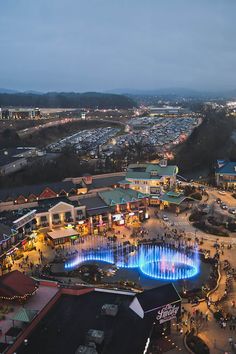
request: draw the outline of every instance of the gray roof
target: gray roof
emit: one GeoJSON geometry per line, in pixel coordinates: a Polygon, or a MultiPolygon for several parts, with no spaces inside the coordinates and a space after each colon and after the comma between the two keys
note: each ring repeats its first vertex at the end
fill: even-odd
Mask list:
{"type": "MultiPolygon", "coordinates": [[[[123,177],[119,175],[119,176],[104,177],[98,178],[94,178],[91,185],[86,185],[90,188],[88,189],[93,189],[107,187],[112,187],[114,185],[118,184],[119,182],[122,178],[123,177]]],[[[125,177],[125,172],[124,175],[125,177]]]]}
{"type": "Polygon", "coordinates": [[[54,192],[59,193],[63,190],[67,191],[68,192],[73,189],[77,189],[74,183],[70,181],[62,181],[60,182],[49,183],[34,185],[30,185],[19,187],[4,189],[0,189],[0,201],[5,201],[9,199],[14,200],[21,195],[25,196],[26,198],[30,195],[33,194],[37,196],[41,194],[46,188],[51,188],[54,192]]]}
{"type": "Polygon", "coordinates": [[[105,214],[111,211],[111,209],[110,208],[106,206],[107,207],[94,209],[88,210],[87,211],[87,215],[90,216],[98,215],[98,213],[101,214],[105,214]]]}
{"type": "Polygon", "coordinates": [[[107,205],[97,194],[96,196],[81,198],[79,199],[79,203],[86,206],[87,210],[90,210],[102,208],[106,208],[107,206],[107,205]]]}

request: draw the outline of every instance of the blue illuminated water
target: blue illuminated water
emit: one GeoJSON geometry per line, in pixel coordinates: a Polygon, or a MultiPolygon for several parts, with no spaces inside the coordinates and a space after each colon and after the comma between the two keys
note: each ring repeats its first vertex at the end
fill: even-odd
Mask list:
{"type": "Polygon", "coordinates": [[[70,270],[75,268],[84,262],[95,261],[104,262],[115,265],[119,268],[137,269],[145,275],[154,279],[170,280],[172,281],[191,278],[198,274],[200,263],[197,251],[186,252],[177,250],[167,246],[151,245],[141,245],[135,247],[131,245],[125,245],[113,242],[108,243],[106,239],[96,237],[96,240],[90,239],[91,248],[79,249],[76,258],[66,263],[65,264],[65,270],[70,270]]]}

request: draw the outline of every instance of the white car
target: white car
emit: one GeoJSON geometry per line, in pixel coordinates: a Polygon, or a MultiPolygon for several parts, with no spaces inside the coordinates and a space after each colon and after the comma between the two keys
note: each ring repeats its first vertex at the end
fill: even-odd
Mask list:
{"type": "Polygon", "coordinates": [[[166,215],[162,215],[164,216],[162,217],[163,221],[168,222],[169,220],[169,219],[166,215]]]}
{"type": "Polygon", "coordinates": [[[227,194],[226,193],[225,191],[218,191],[218,194],[223,195],[227,194]]]}
{"type": "Polygon", "coordinates": [[[228,208],[228,207],[224,202],[223,204],[222,202],[221,207],[223,210],[227,210],[228,208]]]}
{"type": "Polygon", "coordinates": [[[232,208],[228,209],[228,210],[230,214],[234,214],[235,215],[236,213],[236,209],[235,208],[232,208]]]}

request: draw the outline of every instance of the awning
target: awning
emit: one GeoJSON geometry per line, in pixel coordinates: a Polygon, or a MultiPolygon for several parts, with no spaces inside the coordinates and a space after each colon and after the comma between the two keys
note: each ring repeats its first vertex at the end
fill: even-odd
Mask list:
{"type": "Polygon", "coordinates": [[[62,238],[64,238],[78,235],[78,232],[74,229],[67,229],[61,228],[47,233],[50,238],[54,240],[62,238]]]}
{"type": "Polygon", "coordinates": [[[11,320],[16,321],[18,321],[28,323],[34,318],[37,313],[37,311],[35,310],[27,309],[23,307],[19,309],[11,319],[11,320]]]}

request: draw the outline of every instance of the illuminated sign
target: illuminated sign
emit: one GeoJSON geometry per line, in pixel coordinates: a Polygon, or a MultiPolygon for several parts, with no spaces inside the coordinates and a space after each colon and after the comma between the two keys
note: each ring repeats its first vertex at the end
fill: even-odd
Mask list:
{"type": "Polygon", "coordinates": [[[119,221],[123,220],[123,214],[116,214],[111,217],[113,217],[113,221],[116,221],[114,222],[119,221]]]}
{"type": "Polygon", "coordinates": [[[179,312],[180,307],[179,305],[175,305],[169,304],[163,307],[159,310],[158,310],[156,318],[159,322],[161,324],[172,319],[176,318],[177,316],[178,310],[179,312]]]}

